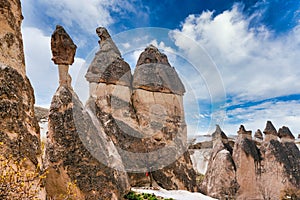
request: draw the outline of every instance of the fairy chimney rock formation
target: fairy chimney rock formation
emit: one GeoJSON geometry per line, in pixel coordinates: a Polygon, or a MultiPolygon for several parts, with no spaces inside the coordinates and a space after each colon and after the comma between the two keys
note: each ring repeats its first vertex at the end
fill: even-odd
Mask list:
{"type": "Polygon", "coordinates": [[[244,126],[242,124],[237,132],[240,138],[241,137],[251,139],[252,139],[252,131],[246,131],[244,126]]]}
{"type": "Polygon", "coordinates": [[[271,121],[267,121],[266,126],[263,132],[265,135],[265,141],[276,140],[277,140],[278,136],[277,130],[275,128],[271,121]]]}
{"type": "Polygon", "coordinates": [[[295,141],[295,137],[294,136],[291,132],[289,128],[285,126],[281,127],[283,128],[279,128],[278,133],[278,137],[280,138],[281,142],[293,142],[295,141]]]}
{"type": "Polygon", "coordinates": [[[106,135],[110,137],[121,156],[126,170],[127,170],[131,186],[149,186],[151,183],[159,185],[166,189],[187,189],[193,191],[196,187],[195,173],[188,152],[184,152],[187,147],[187,135],[183,107],[183,99],[184,87],[179,78],[174,68],[169,65],[167,57],[152,46],[147,48],[141,55],[139,60],[147,60],[147,63],[139,62],[132,77],[130,67],[122,58],[120,52],[106,29],[101,26],[95,30],[100,39],[99,43],[100,47],[89,67],[85,77],[89,83],[90,91],[90,97],[87,103],[91,107],[95,106],[95,113],[106,135]],[[145,176],[145,172],[149,172],[149,177],[145,176]]]}
{"type": "Polygon", "coordinates": [[[76,51],[77,46],[76,46],[71,38],[61,25],[57,25],[55,30],[52,35],[51,40],[51,49],[53,57],[52,58],[53,62],[58,65],[59,71],[59,81],[60,85],[71,87],[71,78],[68,72],[70,64],[71,66],[74,62],[74,58],[76,51]]]}
{"type": "Polygon", "coordinates": [[[102,27],[97,27],[96,32],[100,39],[99,44],[101,48],[97,51],[93,60],[89,67],[88,71],[85,77],[90,84],[90,91],[91,97],[97,93],[97,89],[95,88],[98,83],[103,83],[107,84],[120,85],[130,87],[131,85],[132,77],[129,65],[123,59],[120,52],[115,44],[112,39],[106,28],[102,27]]]}
{"type": "Polygon", "coordinates": [[[258,141],[262,141],[263,139],[263,135],[260,129],[259,129],[255,132],[254,137],[254,138],[258,140],[258,141]]]}
{"type": "Polygon", "coordinates": [[[133,89],[141,89],[154,92],[168,93],[180,95],[182,96],[185,92],[185,89],[177,73],[173,67],[169,63],[166,55],[160,52],[157,48],[150,44],[142,53],[139,58],[135,69],[133,83],[133,89]]]}
{"type": "MultiPolygon", "coordinates": [[[[227,148],[221,139],[216,140],[204,179],[200,187],[204,193],[220,199],[279,199],[283,191],[288,188],[296,191],[300,189],[300,152],[293,140],[293,136],[291,132],[287,127],[283,127],[278,131],[278,135],[282,141],[277,140],[277,131],[269,120],[264,132],[266,133],[267,140],[257,142],[250,138],[251,134],[250,131],[246,131],[245,127],[241,125],[238,131],[239,135],[235,143],[232,154],[227,148]]],[[[262,138],[259,130],[256,137],[262,138]]],[[[216,132],[221,133],[218,127],[216,132]]]]}
{"type": "Polygon", "coordinates": [[[214,133],[212,133],[212,136],[213,144],[215,144],[217,140],[220,140],[224,143],[228,143],[228,138],[224,132],[222,130],[219,125],[216,125],[216,129],[214,133]]]}
{"type": "Polygon", "coordinates": [[[70,85],[68,78],[68,65],[73,63],[76,46],[67,34],[59,25],[52,36],[52,41],[53,61],[60,66],[60,84],[52,100],[49,113],[46,149],[44,164],[45,169],[49,172],[45,182],[45,186],[47,194],[47,198],[65,199],[59,195],[68,195],[68,183],[75,183],[73,192],[77,195],[75,199],[93,199],[114,200],[121,199],[129,191],[130,187],[127,175],[124,166],[116,148],[111,140],[105,133],[95,114],[95,106],[88,105],[84,107],[70,85]]]}
{"type": "Polygon", "coordinates": [[[236,181],[236,167],[233,161],[232,156],[232,149],[227,142],[227,137],[217,124],[215,131],[213,135],[214,144],[213,146],[212,153],[209,160],[207,170],[202,183],[201,184],[200,188],[203,193],[218,199],[223,199],[226,197],[233,198],[239,187],[236,181]]]}

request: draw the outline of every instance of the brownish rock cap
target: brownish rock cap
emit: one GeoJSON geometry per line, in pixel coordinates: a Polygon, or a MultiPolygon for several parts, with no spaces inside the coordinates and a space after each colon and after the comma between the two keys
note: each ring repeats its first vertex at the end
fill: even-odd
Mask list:
{"type": "Polygon", "coordinates": [[[294,135],[293,135],[288,127],[284,126],[281,128],[279,128],[278,133],[279,138],[285,138],[294,140],[295,139],[294,135]]]}
{"type": "Polygon", "coordinates": [[[63,64],[64,65],[72,65],[74,62],[74,58],[76,51],[77,46],[76,46],[71,38],[62,26],[58,25],[57,25],[55,30],[52,35],[51,40],[51,49],[53,57],[52,58],[55,64],[59,65],[63,64]]]}
{"type": "Polygon", "coordinates": [[[277,130],[276,130],[271,121],[267,121],[266,126],[263,132],[265,135],[271,135],[278,136],[277,130]]]}
{"type": "Polygon", "coordinates": [[[238,131],[237,132],[240,136],[240,134],[247,135],[251,136],[252,132],[250,129],[250,131],[246,131],[244,126],[242,125],[240,125],[240,127],[238,131]]]}

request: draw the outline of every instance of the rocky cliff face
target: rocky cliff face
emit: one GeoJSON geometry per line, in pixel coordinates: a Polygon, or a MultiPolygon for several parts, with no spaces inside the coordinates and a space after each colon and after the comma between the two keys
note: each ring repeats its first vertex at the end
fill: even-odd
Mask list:
{"type": "MultiPolygon", "coordinates": [[[[72,191],[76,196],[73,195],[72,199],[121,199],[125,193],[129,190],[129,186],[127,175],[119,155],[112,142],[105,134],[100,124],[92,113],[93,108],[87,107],[85,109],[79,99],[71,87],[70,83],[62,80],[68,80],[68,64],[72,64],[75,53],[68,53],[75,47],[72,42],[67,43],[62,40],[52,44],[52,50],[56,53],[53,60],[58,62],[59,67],[65,70],[59,70],[60,76],[60,85],[52,99],[48,123],[49,128],[47,136],[46,154],[45,161],[45,169],[49,171],[46,181],[47,198],[64,199],[68,192],[68,183],[76,183],[72,191]],[[58,49],[68,51],[56,51],[58,49]]],[[[58,38],[56,34],[68,34],[64,31],[55,31],[52,37],[58,38]]],[[[61,30],[63,27],[56,27],[61,30]]],[[[63,38],[70,38],[69,36],[63,38]]]]}
{"type": "Polygon", "coordinates": [[[19,158],[27,157],[31,161],[31,165],[37,165],[38,163],[40,152],[39,127],[34,114],[34,96],[33,89],[28,79],[25,75],[25,71],[23,47],[21,32],[21,24],[22,18],[20,1],[14,1],[2,0],[0,3],[0,24],[1,28],[0,33],[0,112],[0,132],[1,142],[3,142],[5,150],[1,151],[4,155],[12,154],[14,157],[19,158]]]}
{"type": "Polygon", "coordinates": [[[48,197],[59,199],[61,194],[66,195],[67,191],[68,183],[72,182],[76,182],[77,187],[72,191],[77,195],[72,199],[120,199],[129,189],[129,185],[126,173],[122,167],[122,162],[118,159],[118,155],[109,139],[104,136],[101,137],[102,132],[92,123],[93,121],[88,114],[84,110],[82,105],[77,96],[71,88],[60,86],[55,94],[51,103],[49,118],[49,128],[47,136],[47,140],[45,166],[49,173],[46,179],[46,189],[48,197]]]}
{"type": "Polygon", "coordinates": [[[21,11],[21,4],[19,0],[0,0],[0,28],[1,26],[0,33],[0,63],[15,69],[19,73],[25,78],[25,63],[24,58],[23,45],[21,31],[21,24],[23,17],[21,11]]]}
{"type": "MultiPolygon", "coordinates": [[[[281,192],[286,189],[300,189],[299,178],[300,180],[300,152],[293,140],[293,136],[287,127],[282,127],[278,132],[269,120],[264,131],[265,135],[265,140],[260,142],[252,140],[251,131],[246,131],[242,125],[238,132],[238,137],[235,143],[232,154],[229,153],[224,146],[224,140],[217,140],[214,145],[213,153],[208,165],[208,170],[202,184],[202,190],[207,194],[222,199],[228,198],[231,194],[223,192],[226,187],[234,188],[237,190],[232,190],[231,197],[238,199],[279,199],[281,192]],[[235,187],[230,187],[229,180],[231,180],[235,187]],[[223,168],[218,166],[235,166],[223,168]],[[222,152],[224,157],[218,155],[222,152]],[[226,177],[226,182],[223,177],[226,177]],[[226,154],[227,159],[224,158],[226,154]],[[228,177],[231,173],[233,175],[228,177]],[[280,141],[277,137],[278,134],[280,141]]],[[[262,138],[260,134],[256,133],[259,138],[262,138]]]]}
{"type": "MultiPolygon", "coordinates": [[[[22,15],[21,12],[21,5],[19,0],[1,0],[0,3],[0,84],[0,142],[2,143],[0,152],[1,158],[12,159],[8,157],[12,155],[13,162],[23,160],[24,157],[28,160],[21,166],[25,167],[24,173],[31,173],[36,172],[38,165],[41,161],[41,154],[39,128],[34,111],[34,94],[33,89],[25,73],[25,68],[21,30],[22,15]]],[[[38,183],[33,181],[32,184],[36,184],[38,183]]],[[[37,184],[37,188],[39,191],[39,187],[37,184]]]]}
{"type": "Polygon", "coordinates": [[[108,33],[106,29],[100,27],[96,30],[100,40],[100,48],[90,66],[86,75],[87,80],[90,82],[90,98],[88,105],[96,107],[96,114],[98,119],[104,128],[105,133],[109,136],[117,147],[122,158],[126,170],[132,173],[128,173],[132,186],[140,186],[152,184],[157,184],[167,189],[185,189],[194,190],[195,182],[195,173],[188,153],[184,153],[186,144],[186,128],[183,109],[182,96],[184,92],[184,88],[175,70],[169,64],[166,56],[158,51],[158,49],[152,46],[146,48],[139,58],[136,69],[132,77],[129,65],[123,60],[119,51],[108,33]]]}

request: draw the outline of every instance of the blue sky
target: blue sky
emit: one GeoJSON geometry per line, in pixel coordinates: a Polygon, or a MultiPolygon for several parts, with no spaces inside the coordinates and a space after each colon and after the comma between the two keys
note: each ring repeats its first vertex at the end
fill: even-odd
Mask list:
{"type": "Polygon", "coordinates": [[[130,63],[133,70],[138,55],[145,46],[151,43],[167,54],[171,63],[177,70],[187,89],[185,100],[186,119],[189,126],[189,136],[210,133],[214,127],[214,123],[220,123],[227,134],[235,134],[240,124],[244,124],[249,130],[263,129],[267,120],[272,120],[277,129],[284,125],[289,127],[296,137],[300,133],[300,69],[299,65],[300,51],[300,1],[296,0],[234,0],[188,0],[184,1],[172,0],[148,1],[134,0],[130,1],[112,0],[88,0],[84,1],[74,0],[22,0],[24,20],[22,29],[24,42],[27,73],[35,90],[37,104],[43,106],[49,106],[52,97],[58,85],[57,69],[51,61],[50,40],[51,35],[57,24],[63,25],[78,46],[75,62],[70,70],[73,80],[74,89],[80,92],[87,89],[83,79],[88,61],[92,58],[97,46],[98,39],[94,29],[99,26],[107,27],[121,51],[125,60],[130,63]]]}

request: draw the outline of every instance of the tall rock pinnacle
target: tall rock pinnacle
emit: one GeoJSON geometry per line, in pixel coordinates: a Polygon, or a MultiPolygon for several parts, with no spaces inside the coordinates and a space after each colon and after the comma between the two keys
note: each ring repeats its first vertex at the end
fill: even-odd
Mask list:
{"type": "Polygon", "coordinates": [[[51,44],[53,56],[52,60],[58,65],[59,69],[60,84],[52,100],[49,114],[47,139],[44,166],[49,172],[45,182],[45,186],[47,194],[47,198],[54,199],[65,199],[58,196],[68,194],[68,182],[77,183],[74,185],[76,197],[70,199],[93,199],[114,200],[121,199],[130,189],[128,178],[118,152],[112,142],[103,131],[101,126],[93,112],[95,105],[84,107],[76,94],[73,90],[70,83],[71,78],[68,73],[69,64],[73,64],[76,47],[72,40],[61,26],[57,26],[52,36],[51,44]]]}
{"type": "Polygon", "coordinates": [[[67,33],[62,26],[58,25],[57,24],[56,29],[52,35],[51,40],[51,49],[53,57],[52,59],[54,63],[58,65],[59,71],[59,81],[60,85],[68,86],[71,87],[71,78],[69,74],[68,73],[69,65],[73,64],[77,46],[73,43],[73,41],[67,33]]]}
{"type": "Polygon", "coordinates": [[[88,71],[86,75],[86,79],[91,83],[101,83],[121,85],[127,86],[131,86],[131,81],[132,77],[131,75],[130,66],[123,59],[120,52],[106,29],[107,28],[101,27],[96,28],[96,32],[100,39],[99,43],[100,47],[99,51],[95,55],[93,60],[89,67],[88,71]]]}
{"type": "Polygon", "coordinates": [[[90,91],[90,98],[86,105],[91,107],[95,106],[95,113],[105,132],[111,139],[117,147],[128,175],[131,186],[159,185],[166,189],[187,189],[192,191],[196,189],[196,175],[191,162],[187,148],[187,138],[186,127],[183,108],[183,101],[184,87],[179,78],[174,68],[169,65],[167,57],[163,54],[154,46],[147,47],[141,55],[133,76],[132,77],[130,67],[122,58],[120,52],[105,28],[99,27],[96,32],[100,39],[100,48],[89,67],[85,77],[89,81],[90,91]],[[149,176],[145,176],[145,172],[149,173],[149,176]]]}
{"type": "Polygon", "coordinates": [[[266,126],[263,132],[265,135],[265,140],[268,141],[273,139],[276,140],[278,135],[277,131],[271,121],[267,121],[266,126]]]}

